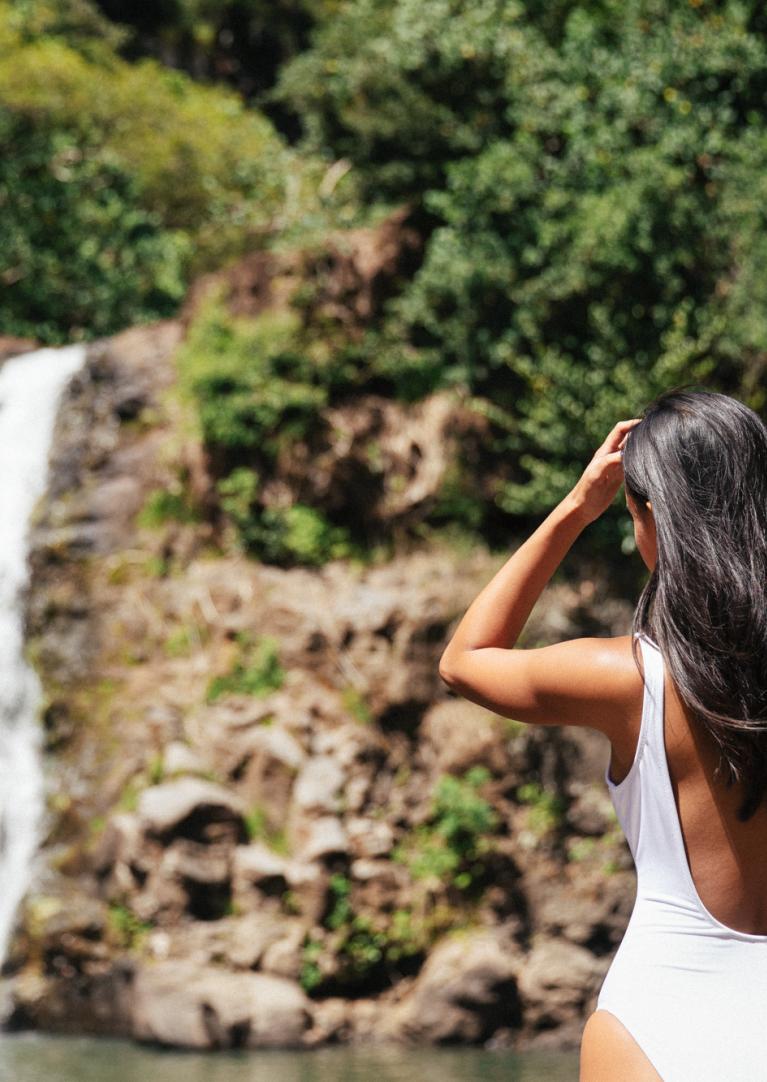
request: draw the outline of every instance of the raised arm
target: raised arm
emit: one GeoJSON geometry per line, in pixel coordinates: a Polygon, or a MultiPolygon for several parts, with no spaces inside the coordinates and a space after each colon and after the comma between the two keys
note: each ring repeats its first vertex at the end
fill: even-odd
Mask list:
{"type": "Polygon", "coordinates": [[[621,448],[628,432],[638,419],[619,422],[595,453],[575,487],[513,555],[475,599],[460,622],[442,656],[439,669],[441,678],[459,694],[496,712],[524,722],[590,725],[611,735],[629,704],[635,700],[637,673],[630,654],[630,639],[577,639],[538,649],[514,649],[518,638],[538,598],[580,532],[606,510],[622,483],[621,448]]]}

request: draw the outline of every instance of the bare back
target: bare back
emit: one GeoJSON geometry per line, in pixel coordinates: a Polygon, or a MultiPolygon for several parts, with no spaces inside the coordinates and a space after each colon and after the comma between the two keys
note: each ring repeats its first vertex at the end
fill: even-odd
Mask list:
{"type": "Polygon", "coordinates": [[[740,785],[729,788],[714,777],[718,754],[714,742],[701,726],[689,718],[667,672],[665,691],[665,745],[670,774],[689,866],[701,902],[715,919],[733,929],[751,934],[767,934],[767,803],[762,803],[752,818],[745,823],[738,820],[737,810],[743,797],[740,785]]]}
{"type": "MultiPolygon", "coordinates": [[[[716,920],[733,929],[751,934],[767,934],[767,803],[763,803],[751,819],[744,823],[739,821],[736,814],[742,797],[741,786],[728,787],[714,777],[718,758],[716,746],[707,732],[689,716],[666,669],[664,692],[664,740],[670,777],[689,867],[701,903],[716,920]]],[[[610,773],[613,780],[619,782],[627,774],[635,752],[639,732],[643,684],[637,671],[636,690],[631,711],[632,722],[627,728],[624,740],[614,742],[610,773]]]]}

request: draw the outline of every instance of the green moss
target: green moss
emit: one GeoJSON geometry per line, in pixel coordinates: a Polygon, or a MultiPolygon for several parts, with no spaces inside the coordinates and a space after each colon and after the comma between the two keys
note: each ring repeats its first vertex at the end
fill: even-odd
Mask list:
{"type": "Polygon", "coordinates": [[[286,833],[281,829],[276,830],[270,827],[268,815],[261,806],[255,805],[248,810],[244,817],[244,821],[247,834],[251,841],[262,841],[270,847],[274,852],[284,856],[288,856],[290,848],[286,833]]]}
{"type": "Polygon", "coordinates": [[[111,931],[120,946],[129,950],[135,950],[140,949],[153,926],[151,923],[144,921],[137,917],[129,907],[123,904],[111,903],[108,909],[108,923],[111,931]]]}
{"type": "Polygon", "coordinates": [[[199,522],[201,517],[188,492],[179,486],[173,489],[159,488],[149,493],[144,504],[137,517],[137,524],[142,527],[149,528],[158,528],[170,521],[185,523],[199,522]]]}
{"type": "Polygon", "coordinates": [[[579,863],[590,859],[594,854],[597,847],[597,839],[590,837],[583,837],[570,840],[567,845],[567,858],[570,862],[579,863]]]}
{"type": "Polygon", "coordinates": [[[210,703],[226,694],[239,693],[262,697],[282,687],[285,677],[285,673],[279,661],[278,640],[271,636],[252,637],[249,633],[242,632],[237,635],[240,652],[228,673],[215,677],[210,681],[206,694],[206,701],[210,703]]]}
{"type": "Polygon", "coordinates": [[[321,942],[308,936],[302,950],[302,961],[299,979],[302,986],[306,992],[311,992],[322,983],[322,975],[319,962],[323,952],[323,946],[321,942]]]}
{"type": "Polygon", "coordinates": [[[539,836],[543,836],[558,828],[562,824],[564,813],[566,809],[565,804],[561,797],[547,791],[537,782],[529,782],[517,788],[517,799],[529,807],[527,823],[530,829],[539,836]]]}
{"type": "Polygon", "coordinates": [[[498,816],[490,804],[477,791],[491,776],[485,767],[472,767],[461,779],[451,775],[443,775],[435,785],[429,822],[411,831],[393,851],[394,859],[404,863],[416,879],[438,879],[467,892],[480,885],[485,874],[485,858],[492,848],[492,840],[488,836],[498,825],[498,816]]]}
{"type": "Polygon", "coordinates": [[[324,984],[321,961],[326,952],[335,958],[333,985],[349,990],[401,975],[402,961],[422,957],[439,937],[447,931],[471,927],[474,919],[473,912],[442,904],[428,904],[420,909],[400,908],[393,912],[357,913],[352,904],[352,883],[345,875],[337,874],[330,879],[330,904],[322,924],[329,934],[325,943],[309,935],[304,943],[300,981],[307,992],[312,992],[324,984]]]}
{"type": "Polygon", "coordinates": [[[131,812],[136,810],[138,803],[139,795],[145,786],[136,778],[131,778],[123,789],[117,803],[117,807],[120,811],[131,812]]]}
{"type": "Polygon", "coordinates": [[[164,779],[165,775],[163,754],[159,752],[152,756],[148,766],[148,777],[150,785],[156,785],[161,783],[164,779]]]}
{"type": "Polygon", "coordinates": [[[359,690],[352,685],[348,685],[342,692],[342,701],[345,709],[357,719],[361,724],[370,724],[372,721],[372,712],[359,690]]]}
{"type": "Polygon", "coordinates": [[[167,658],[175,658],[188,656],[196,650],[202,648],[210,639],[210,630],[207,625],[201,625],[197,623],[184,623],[174,629],[163,644],[163,650],[167,658]]]}

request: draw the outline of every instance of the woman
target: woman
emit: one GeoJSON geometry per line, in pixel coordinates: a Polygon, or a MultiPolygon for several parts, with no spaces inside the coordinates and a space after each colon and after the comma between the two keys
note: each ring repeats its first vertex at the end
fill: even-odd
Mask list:
{"type": "Polygon", "coordinates": [[[755,413],[730,397],[709,392],[675,391],[659,397],[640,418],[619,422],[593,457],[577,484],[473,601],[444,652],[439,673],[452,689],[496,712],[527,723],[584,725],[606,733],[612,747],[606,783],[638,868],[637,898],[630,922],[583,1033],[580,1082],[756,1082],[767,1079],[767,669],[767,429],[755,413]],[[577,639],[538,649],[513,649],[534,604],[576,537],[609,506],[623,481],[639,551],[651,574],[635,609],[633,636],[577,639]]]}

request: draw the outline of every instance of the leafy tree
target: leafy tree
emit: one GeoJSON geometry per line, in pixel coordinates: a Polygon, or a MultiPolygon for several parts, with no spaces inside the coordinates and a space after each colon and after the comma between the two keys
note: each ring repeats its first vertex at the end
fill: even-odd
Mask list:
{"type": "Polygon", "coordinates": [[[279,90],[305,117],[307,145],[330,155],[351,157],[365,179],[368,198],[405,198],[418,204],[427,237],[425,262],[390,307],[371,345],[371,366],[398,394],[414,398],[450,385],[493,423],[483,470],[495,476],[494,506],[487,514],[538,515],[565,492],[615,419],[633,415],[658,391],[687,381],[740,394],[758,409],[765,404],[760,382],[767,338],[767,298],[761,269],[767,235],[765,209],[767,43],[754,5],[699,2],[668,6],[656,0],[557,4],[558,22],[512,0],[481,0],[468,6],[455,0],[353,0],[334,22],[320,28],[313,49],[286,67],[279,90]]]}
{"type": "Polygon", "coordinates": [[[184,292],[183,263],[186,252],[184,237],[163,228],[158,218],[142,207],[131,177],[97,147],[81,144],[66,132],[39,126],[0,107],[0,282],[0,326],[7,332],[52,341],[110,333],[126,325],[171,314],[184,292]]]}

